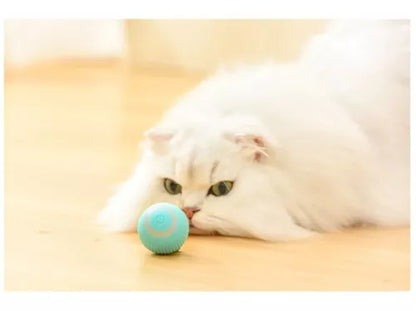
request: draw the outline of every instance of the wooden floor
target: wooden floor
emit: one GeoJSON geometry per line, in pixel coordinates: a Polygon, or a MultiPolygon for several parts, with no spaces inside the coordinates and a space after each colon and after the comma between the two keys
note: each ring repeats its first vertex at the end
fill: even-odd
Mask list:
{"type": "Polygon", "coordinates": [[[409,228],[387,230],[355,229],[341,233],[325,235],[312,240],[286,243],[268,243],[254,240],[223,237],[189,237],[181,252],[171,256],[154,256],[141,245],[136,234],[120,234],[103,232],[94,222],[97,213],[105,204],[114,187],[128,175],[137,159],[137,143],[145,129],[149,127],[174,100],[198,82],[202,76],[171,71],[147,70],[131,73],[116,63],[66,63],[7,73],[5,88],[5,290],[305,290],[409,290],[409,228]]]}

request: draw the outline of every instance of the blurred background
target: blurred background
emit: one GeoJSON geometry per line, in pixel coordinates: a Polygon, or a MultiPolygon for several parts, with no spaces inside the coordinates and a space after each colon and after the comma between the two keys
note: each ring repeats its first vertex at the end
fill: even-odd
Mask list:
{"type": "Polygon", "coordinates": [[[295,58],[308,38],[315,33],[322,31],[325,21],[319,20],[6,20],[5,25],[5,57],[7,68],[20,67],[40,62],[74,59],[106,59],[113,58],[125,61],[131,67],[165,67],[195,71],[209,71],[223,63],[246,62],[253,62],[271,59],[284,62],[295,58]]]}

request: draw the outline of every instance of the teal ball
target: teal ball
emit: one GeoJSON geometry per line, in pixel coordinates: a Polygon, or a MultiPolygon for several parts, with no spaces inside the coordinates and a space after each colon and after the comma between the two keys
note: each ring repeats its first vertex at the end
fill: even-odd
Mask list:
{"type": "Polygon", "coordinates": [[[189,234],[189,222],[184,212],[175,205],[168,203],[157,203],[146,209],[139,219],[137,226],[138,235],[145,247],[156,254],[170,254],[179,250],[183,245],[189,234]]]}

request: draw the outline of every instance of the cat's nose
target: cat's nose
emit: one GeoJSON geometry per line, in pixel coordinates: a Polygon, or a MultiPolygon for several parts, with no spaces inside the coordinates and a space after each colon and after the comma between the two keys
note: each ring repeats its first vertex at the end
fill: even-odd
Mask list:
{"type": "Polygon", "coordinates": [[[200,210],[199,208],[195,207],[185,207],[182,209],[183,211],[186,215],[189,220],[191,220],[194,214],[200,210]]]}

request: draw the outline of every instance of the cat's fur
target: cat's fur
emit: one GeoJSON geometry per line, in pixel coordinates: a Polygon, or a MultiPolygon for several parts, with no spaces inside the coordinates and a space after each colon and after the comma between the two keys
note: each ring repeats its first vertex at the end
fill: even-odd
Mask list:
{"type": "Polygon", "coordinates": [[[111,199],[98,218],[108,229],[123,231],[135,230],[137,220],[142,211],[151,204],[162,201],[174,203],[180,207],[193,206],[201,209],[193,216],[191,232],[202,234],[218,233],[225,235],[253,237],[268,240],[283,240],[307,237],[314,232],[326,232],[357,224],[369,224],[383,226],[409,225],[409,23],[401,21],[335,23],[327,33],[314,38],[297,63],[285,65],[269,63],[221,71],[206,80],[179,101],[158,124],[147,132],[143,147],[143,155],[134,172],[111,199]],[[236,181],[229,195],[218,197],[206,194],[213,183],[223,180],[236,181]],[[182,185],[182,194],[168,195],[163,186],[163,180],[167,176],[182,185]]]}

